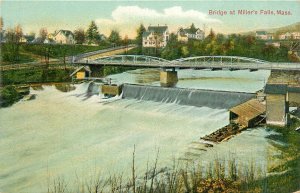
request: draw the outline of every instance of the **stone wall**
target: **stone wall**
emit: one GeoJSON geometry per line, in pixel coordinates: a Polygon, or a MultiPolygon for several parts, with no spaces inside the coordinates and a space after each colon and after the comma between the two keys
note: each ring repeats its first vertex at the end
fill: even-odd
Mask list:
{"type": "Polygon", "coordinates": [[[266,111],[267,119],[266,121],[268,125],[274,125],[281,126],[285,126],[287,122],[286,115],[287,117],[286,112],[288,107],[286,104],[286,95],[280,94],[267,94],[266,99],[266,111]]]}

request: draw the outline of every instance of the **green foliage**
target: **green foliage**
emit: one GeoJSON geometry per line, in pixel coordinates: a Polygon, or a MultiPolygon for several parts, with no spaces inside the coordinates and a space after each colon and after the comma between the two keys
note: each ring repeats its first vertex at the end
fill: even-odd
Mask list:
{"type": "Polygon", "coordinates": [[[112,30],[108,38],[108,41],[113,44],[118,45],[121,43],[121,38],[119,32],[115,30],[112,30]]]}
{"type": "Polygon", "coordinates": [[[138,51],[137,52],[138,54],[142,54],[143,37],[143,33],[147,30],[146,29],[142,23],[137,30],[137,36],[135,40],[138,47],[138,51]]]}
{"type": "Polygon", "coordinates": [[[88,28],[86,33],[86,37],[88,42],[88,44],[96,44],[98,43],[100,39],[100,35],[98,31],[98,28],[95,22],[96,21],[91,21],[91,22],[88,28]]]}
{"type": "Polygon", "coordinates": [[[14,86],[10,85],[7,86],[6,86],[2,89],[1,94],[1,107],[6,107],[10,106],[15,102],[19,100],[21,96],[20,95],[17,91],[14,86]]]}
{"type": "Polygon", "coordinates": [[[129,70],[133,70],[137,69],[134,67],[130,67],[114,66],[104,66],[102,69],[102,73],[101,71],[102,76],[107,76],[109,75],[121,73],[129,70]]]}
{"type": "MultiPolygon", "coordinates": [[[[186,43],[178,42],[174,34],[170,34],[170,38],[166,47],[162,49],[161,54],[157,56],[167,59],[176,59],[184,57],[196,56],[211,55],[241,56],[260,59],[272,62],[281,62],[296,61],[295,58],[288,54],[288,47],[282,44],[279,48],[271,45],[266,45],[264,41],[258,40],[253,36],[249,35],[245,36],[242,35],[232,34],[227,37],[222,34],[215,34],[212,29],[209,34],[203,41],[197,40],[190,40],[186,43]]],[[[144,51],[144,55],[149,53],[144,51]]]]}
{"type": "Polygon", "coordinates": [[[161,58],[162,57],[166,59],[171,60],[179,58],[182,56],[182,48],[181,50],[182,45],[179,41],[178,43],[177,37],[174,33],[170,34],[168,43],[166,47],[163,50],[161,54],[161,58]]]}
{"type": "Polygon", "coordinates": [[[2,75],[2,85],[17,84],[31,83],[50,82],[67,82],[72,80],[69,76],[72,72],[72,70],[68,70],[68,69],[64,70],[54,69],[45,69],[39,68],[41,69],[27,69],[17,70],[3,71],[1,75],[2,75]]]}
{"type": "MultiPolygon", "coordinates": [[[[60,58],[66,56],[70,56],[80,54],[85,52],[89,52],[107,48],[110,46],[106,45],[96,46],[78,45],[74,45],[54,44],[55,45],[47,44],[21,44],[20,47],[21,51],[24,52],[29,53],[43,57],[49,54],[50,58],[60,58]]],[[[2,44],[1,47],[5,49],[6,45],[8,44],[2,44]]]]}
{"type": "Polygon", "coordinates": [[[197,30],[193,22],[190,27],[191,33],[195,33],[197,30]]]}
{"type": "Polygon", "coordinates": [[[74,31],[74,38],[77,44],[83,44],[85,41],[85,33],[83,29],[78,29],[74,31]]]}

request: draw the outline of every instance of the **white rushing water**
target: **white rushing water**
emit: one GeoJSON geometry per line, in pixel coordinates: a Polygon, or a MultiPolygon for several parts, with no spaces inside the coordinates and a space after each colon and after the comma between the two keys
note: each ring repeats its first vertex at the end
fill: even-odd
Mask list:
{"type": "MultiPolygon", "coordinates": [[[[159,148],[159,167],[169,166],[174,158],[200,160],[206,162],[213,159],[216,155],[221,156],[234,155],[239,161],[247,161],[254,159],[263,165],[267,163],[266,155],[269,150],[270,145],[264,137],[269,133],[263,129],[256,129],[247,131],[226,142],[215,146],[207,151],[201,151],[196,148],[199,138],[216,130],[228,123],[228,112],[224,109],[214,109],[203,107],[182,106],[175,104],[168,104],[156,102],[121,99],[117,97],[103,100],[101,95],[94,95],[87,98],[86,94],[89,84],[84,83],[76,86],[76,90],[66,93],[61,92],[50,86],[44,86],[44,90],[31,90],[31,94],[36,94],[36,99],[31,101],[21,101],[11,107],[0,109],[0,192],[23,192],[38,193],[47,191],[47,180],[60,176],[64,177],[69,184],[75,184],[77,175],[83,180],[96,170],[100,170],[103,176],[107,177],[111,174],[123,172],[126,177],[130,171],[133,148],[136,144],[136,162],[137,172],[141,174],[145,170],[147,161],[151,164],[155,160],[156,154],[159,148]]],[[[256,83],[260,86],[262,74],[257,74],[259,78],[256,83]]],[[[119,77],[125,76],[123,72],[119,77]]],[[[255,78],[250,77],[255,83],[255,78]]],[[[114,78],[119,76],[114,74],[114,78]]]]}

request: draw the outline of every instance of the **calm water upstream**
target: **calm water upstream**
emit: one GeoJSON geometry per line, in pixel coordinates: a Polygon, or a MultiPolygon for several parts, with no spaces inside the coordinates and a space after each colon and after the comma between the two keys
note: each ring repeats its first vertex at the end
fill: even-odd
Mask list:
{"type": "MultiPolygon", "coordinates": [[[[228,111],[224,109],[213,109],[205,107],[196,107],[156,102],[121,99],[117,97],[109,99],[102,99],[102,95],[86,96],[89,83],[84,83],[76,86],[75,90],[67,93],[61,92],[51,86],[44,86],[44,90],[31,90],[32,93],[37,95],[36,99],[31,101],[21,101],[11,107],[0,109],[0,191],[5,193],[22,192],[38,193],[47,191],[47,180],[62,176],[70,184],[76,183],[76,176],[80,176],[81,180],[87,178],[96,171],[100,170],[103,176],[123,172],[125,176],[129,174],[131,165],[133,146],[136,145],[136,162],[138,174],[145,171],[147,161],[153,163],[155,159],[157,150],[159,149],[159,167],[169,167],[174,159],[199,161],[208,162],[216,157],[233,156],[241,163],[246,163],[253,160],[263,166],[269,163],[268,156],[277,152],[265,137],[269,134],[264,128],[259,128],[248,130],[228,141],[214,146],[206,151],[197,150],[199,138],[214,131],[228,123],[228,111]]],[[[262,88],[269,75],[268,71],[249,72],[245,71],[219,71],[215,72],[207,71],[180,70],[178,87],[254,92],[262,88]]],[[[140,83],[145,84],[158,85],[159,73],[155,70],[137,70],[110,76],[114,82],[140,83]]]]}

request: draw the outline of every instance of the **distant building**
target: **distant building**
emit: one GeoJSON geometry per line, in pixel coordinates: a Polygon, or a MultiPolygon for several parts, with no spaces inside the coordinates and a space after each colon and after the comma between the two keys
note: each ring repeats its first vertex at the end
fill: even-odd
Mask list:
{"type": "Polygon", "coordinates": [[[287,40],[296,39],[300,39],[300,32],[287,32],[283,34],[281,34],[279,35],[279,39],[282,40],[287,40]]]}
{"type": "Polygon", "coordinates": [[[151,47],[155,48],[164,47],[166,46],[169,39],[169,37],[168,26],[164,25],[166,26],[149,26],[147,30],[143,34],[143,47],[151,47]]]}
{"type": "Polygon", "coordinates": [[[300,39],[300,32],[292,32],[292,39],[300,39]]]}
{"type": "Polygon", "coordinates": [[[266,42],[265,45],[271,45],[277,48],[281,47],[280,46],[280,43],[278,42],[266,42]]]}
{"type": "Polygon", "coordinates": [[[30,43],[35,39],[35,35],[24,35],[25,40],[26,38],[26,43],[30,43]]]}
{"type": "Polygon", "coordinates": [[[74,34],[71,31],[67,30],[61,30],[57,31],[53,36],[53,39],[56,43],[61,44],[75,44],[74,34]]]}
{"type": "Polygon", "coordinates": [[[31,40],[31,43],[36,44],[43,44],[44,43],[43,40],[44,42],[43,38],[39,37],[35,38],[32,42],[31,40]]]}
{"type": "Polygon", "coordinates": [[[47,38],[42,42],[45,44],[56,44],[56,43],[53,39],[47,38]]]}
{"type": "Polygon", "coordinates": [[[264,40],[273,40],[274,39],[274,35],[272,33],[268,33],[265,31],[256,31],[256,35],[255,35],[257,39],[264,40]]]}
{"type": "Polygon", "coordinates": [[[19,40],[20,43],[27,43],[27,40],[23,35],[19,40]]]}
{"type": "Polygon", "coordinates": [[[288,33],[281,34],[279,35],[279,39],[282,40],[286,40],[291,39],[291,35],[292,36],[290,32],[286,32],[288,33]]]}
{"type": "Polygon", "coordinates": [[[190,39],[198,40],[202,40],[205,38],[205,34],[204,31],[203,31],[198,28],[194,31],[193,32],[191,28],[180,28],[177,33],[178,42],[179,41],[187,42],[190,39]]]}

